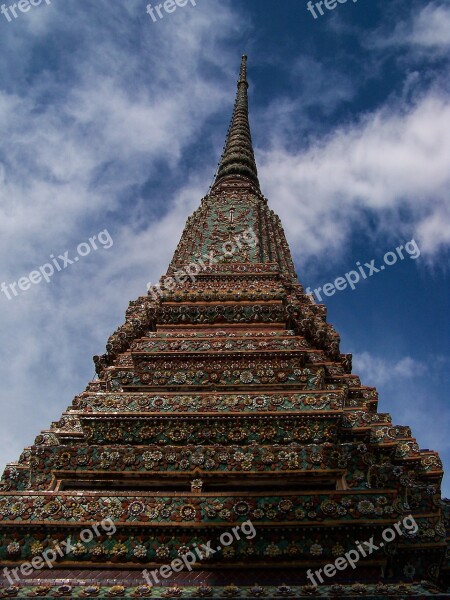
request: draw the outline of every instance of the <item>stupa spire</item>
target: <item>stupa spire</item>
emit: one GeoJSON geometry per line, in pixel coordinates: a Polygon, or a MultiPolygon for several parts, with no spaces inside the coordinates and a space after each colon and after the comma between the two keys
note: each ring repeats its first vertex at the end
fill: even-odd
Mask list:
{"type": "Polygon", "coordinates": [[[248,92],[247,69],[247,56],[243,54],[240,69],[239,79],[237,83],[237,94],[231,123],[225,143],[224,149],[213,186],[225,178],[236,176],[242,177],[252,181],[259,189],[259,183],[250,130],[248,112],[248,92]]]}
{"type": "Polygon", "coordinates": [[[326,307],[312,303],[298,281],[281,222],[259,190],[248,125],[246,58],[242,60],[235,110],[216,186],[189,218],[166,276],[146,294],[129,303],[124,322],[108,339],[105,355],[94,357],[97,376],[48,429],[42,431],[0,478],[0,598],[257,598],[414,598],[449,599],[450,567],[447,551],[450,502],[439,500],[443,465],[435,451],[421,450],[409,427],[394,425],[389,414],[377,412],[377,389],[365,386],[351,368],[351,355],[340,353],[339,335],[326,320],[326,307]]]}

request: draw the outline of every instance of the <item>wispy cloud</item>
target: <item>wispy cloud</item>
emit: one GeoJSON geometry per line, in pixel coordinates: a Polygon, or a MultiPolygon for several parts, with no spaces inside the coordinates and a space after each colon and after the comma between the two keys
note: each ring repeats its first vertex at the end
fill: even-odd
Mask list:
{"type": "Polygon", "coordinates": [[[390,382],[397,382],[401,385],[401,379],[411,379],[422,376],[426,373],[427,369],[426,365],[407,356],[395,360],[374,356],[367,352],[353,355],[353,364],[354,372],[360,375],[366,385],[381,385],[390,382]]]}
{"type": "Polygon", "coordinates": [[[373,47],[382,48],[409,46],[413,52],[424,51],[430,51],[434,53],[444,53],[450,48],[450,7],[444,3],[432,1],[427,3],[419,9],[412,11],[407,19],[401,20],[389,31],[388,26],[384,26],[365,41],[373,47]]]}
{"type": "Polygon", "coordinates": [[[450,184],[450,129],[444,125],[450,121],[450,98],[436,88],[431,90],[412,105],[396,101],[331,132],[326,136],[314,142],[306,149],[297,152],[280,147],[262,153],[261,170],[265,193],[271,197],[286,226],[288,237],[301,247],[302,257],[308,257],[331,251],[339,255],[354,230],[360,227],[367,210],[376,218],[379,229],[389,235],[403,236],[414,235],[424,254],[433,257],[450,244],[450,207],[448,203],[448,191],[450,184]]]}

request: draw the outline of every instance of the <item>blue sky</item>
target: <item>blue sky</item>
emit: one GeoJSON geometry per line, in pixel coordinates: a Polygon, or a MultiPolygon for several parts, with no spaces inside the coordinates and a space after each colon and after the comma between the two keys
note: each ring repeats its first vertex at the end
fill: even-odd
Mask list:
{"type": "Polygon", "coordinates": [[[378,386],[381,412],[391,412],[395,424],[410,425],[421,447],[438,450],[450,470],[448,390],[450,361],[448,312],[450,224],[450,4],[423,0],[350,0],[314,20],[304,0],[198,0],[154,22],[146,11],[146,2],[52,0],[9,19],[0,13],[0,282],[13,283],[66,250],[72,257],[78,244],[106,229],[114,240],[111,248],[100,247],[51,278],[10,299],[0,293],[0,409],[0,464],[15,459],[42,429],[48,428],[94,374],[92,355],[102,353],[108,336],[121,324],[128,301],[140,295],[165,272],[187,216],[197,207],[212,179],[230,119],[241,53],[249,54],[251,124],[262,189],[282,219],[303,286],[318,287],[373,259],[381,265],[385,253],[414,238],[420,249],[420,258],[406,258],[350,288],[325,299],[330,320],[342,336],[342,350],[354,354],[354,370],[365,384],[378,386]]]}

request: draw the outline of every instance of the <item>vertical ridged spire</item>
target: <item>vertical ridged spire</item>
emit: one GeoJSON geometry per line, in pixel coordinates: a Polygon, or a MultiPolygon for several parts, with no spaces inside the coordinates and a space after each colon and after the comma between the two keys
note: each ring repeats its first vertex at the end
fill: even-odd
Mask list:
{"type": "Polygon", "coordinates": [[[243,54],[240,70],[239,79],[237,83],[237,94],[231,123],[226,140],[223,154],[220,161],[216,177],[213,186],[223,179],[232,176],[239,176],[251,180],[259,189],[259,184],[250,131],[248,113],[248,103],[247,60],[247,56],[243,54]]]}

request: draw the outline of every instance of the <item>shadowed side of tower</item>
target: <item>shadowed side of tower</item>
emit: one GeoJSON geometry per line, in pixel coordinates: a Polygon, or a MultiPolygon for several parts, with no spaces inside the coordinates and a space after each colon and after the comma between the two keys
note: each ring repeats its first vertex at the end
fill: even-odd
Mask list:
{"type": "Polygon", "coordinates": [[[338,333],[326,321],[326,307],[312,303],[299,284],[282,225],[261,193],[249,127],[247,58],[243,56],[232,120],[214,184],[188,222],[159,290],[130,303],[124,324],[109,338],[105,354],[94,358],[98,376],[49,429],[41,433],[16,463],[6,466],[0,494],[0,559],[5,570],[3,597],[198,597],[394,597],[447,597],[441,590],[446,576],[444,510],[440,495],[442,466],[437,453],[420,449],[408,426],[393,426],[390,415],[377,412],[377,392],[351,373],[351,355],[340,354],[338,333]],[[372,538],[378,549],[360,556],[355,569],[335,570],[333,577],[324,575],[323,568],[372,538]],[[21,564],[63,545],[70,536],[72,549],[55,557],[53,568],[20,573],[21,564]],[[113,536],[101,525],[107,518],[115,524],[113,536]],[[395,533],[391,541],[379,544],[388,529],[395,533]],[[202,554],[193,566],[187,557],[202,554]],[[19,580],[11,570],[19,569],[19,580]]]}

